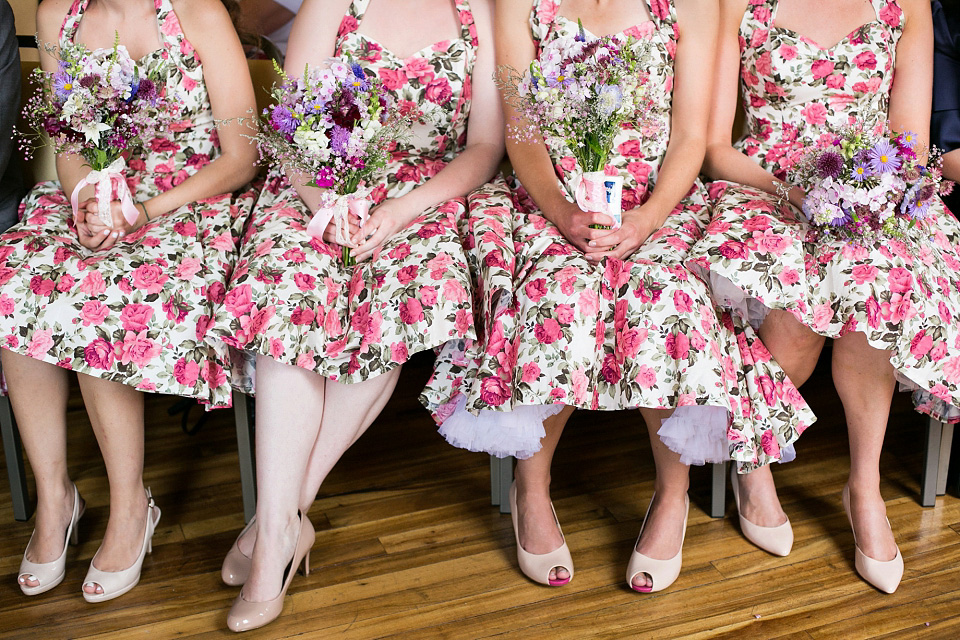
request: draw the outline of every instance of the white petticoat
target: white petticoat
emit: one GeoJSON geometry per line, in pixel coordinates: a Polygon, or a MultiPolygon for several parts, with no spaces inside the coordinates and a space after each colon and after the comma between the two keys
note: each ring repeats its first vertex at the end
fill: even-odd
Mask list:
{"type": "Polygon", "coordinates": [[[440,425],[439,432],[451,445],[476,452],[485,452],[498,457],[513,456],[520,459],[530,458],[541,449],[541,440],[545,434],[543,423],[545,419],[557,414],[564,409],[565,405],[561,404],[519,406],[510,411],[481,410],[479,415],[475,415],[465,409],[466,396],[462,395],[458,398],[455,412],[440,425]]]}

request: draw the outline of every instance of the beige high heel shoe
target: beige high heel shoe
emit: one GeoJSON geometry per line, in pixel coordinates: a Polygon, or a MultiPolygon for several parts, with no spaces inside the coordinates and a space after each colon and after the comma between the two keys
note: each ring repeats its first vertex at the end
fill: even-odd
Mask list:
{"type": "Polygon", "coordinates": [[[794,540],[794,536],[789,518],[780,525],[769,527],[757,525],[745,518],[740,510],[739,489],[739,478],[735,466],[731,466],[731,482],[733,494],[738,513],[741,530],[745,538],[760,548],[774,555],[783,557],[790,553],[794,540]]]}
{"type": "Polygon", "coordinates": [[[653,502],[652,497],[627,567],[626,578],[628,586],[635,591],[642,593],[650,593],[660,591],[672,585],[679,575],[682,564],[682,548],[686,530],[689,511],[689,497],[685,495],[686,513],[684,518],[683,533],[680,543],[680,549],[674,557],[667,560],[661,560],[650,558],[636,551],[653,502]],[[646,587],[636,587],[633,583],[633,579],[642,572],[650,576],[652,586],[646,587]]]}
{"type": "MultiPolygon", "coordinates": [[[[65,562],[68,544],[78,545],[78,532],[77,525],[85,510],[85,505],[81,507],[79,492],[74,484],[74,503],[70,522],[66,530],[62,553],[56,560],[45,563],[35,563],[26,559],[26,550],[20,565],[18,576],[18,583],[23,593],[28,596],[38,595],[52,589],[61,583],[65,576],[65,562]],[[25,584],[24,580],[38,581],[38,585],[32,587],[25,584]]],[[[29,549],[36,531],[34,531],[26,548],[29,549]]]]}
{"type": "Polygon", "coordinates": [[[550,586],[562,586],[567,584],[573,579],[574,571],[572,558],[554,509],[551,502],[551,508],[559,531],[563,540],[562,545],[556,549],[544,554],[536,554],[530,553],[523,549],[520,543],[516,495],[516,481],[510,487],[509,496],[512,523],[515,535],[518,561],[521,571],[529,578],[538,583],[550,586]],[[549,575],[551,570],[556,567],[565,568],[570,576],[564,580],[550,580],[549,575]]]}
{"type": "Polygon", "coordinates": [[[149,487],[146,492],[148,502],[145,517],[146,521],[143,540],[139,556],[129,568],[115,572],[99,570],[94,565],[96,554],[91,561],[83,586],[100,586],[102,593],[89,593],[81,589],[82,595],[87,602],[94,603],[106,601],[120,596],[128,592],[138,584],[145,555],[152,552],[152,537],[161,516],[160,510],[155,504],[149,487]],[[156,517],[151,517],[156,508],[156,517]]]}
{"type": "Polygon", "coordinates": [[[298,512],[298,516],[300,520],[300,528],[293,556],[284,573],[282,587],[278,596],[271,600],[262,602],[251,602],[244,599],[242,589],[234,601],[227,618],[228,627],[235,632],[247,631],[265,626],[277,618],[282,612],[285,595],[299,566],[303,561],[304,569],[304,575],[309,575],[309,555],[316,536],[314,528],[305,514],[298,512]]]}
{"type": "MultiPolygon", "coordinates": [[[[904,567],[902,556],[898,546],[895,558],[888,561],[880,561],[870,557],[863,553],[857,543],[857,538],[850,511],[849,502],[849,488],[845,485],[842,494],[842,503],[852,530],[855,544],[855,567],[858,574],[866,581],[881,591],[891,594],[896,591],[902,578],[904,567]]],[[[887,519],[888,526],[890,526],[889,519],[887,519]]]]}
{"type": "Polygon", "coordinates": [[[256,516],[254,515],[240,533],[228,552],[223,561],[221,571],[221,578],[225,585],[232,586],[242,586],[246,581],[249,576],[252,563],[252,559],[244,554],[239,547],[239,541],[255,524],[256,520],[256,516]]]}

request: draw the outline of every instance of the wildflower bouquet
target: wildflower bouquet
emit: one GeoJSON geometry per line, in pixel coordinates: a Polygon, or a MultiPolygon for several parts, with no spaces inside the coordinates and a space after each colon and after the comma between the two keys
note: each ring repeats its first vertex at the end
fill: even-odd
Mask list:
{"type": "MultiPolygon", "coordinates": [[[[124,154],[141,150],[164,130],[165,126],[178,115],[177,104],[166,96],[166,67],[163,61],[141,66],[133,60],[124,46],[115,42],[113,48],[90,51],[81,45],[73,44],[57,49],[58,67],[57,72],[34,71],[40,90],[30,98],[24,109],[24,117],[39,139],[42,134],[48,135],[57,154],[70,153],[80,155],[91,169],[90,173],[76,185],[71,196],[73,214],[77,214],[80,189],[88,185],[95,185],[99,208],[99,216],[106,225],[113,227],[110,203],[113,198],[120,200],[124,216],[131,225],[138,219],[138,211],[133,203],[125,178],[126,165],[124,154]]],[[[28,154],[34,147],[25,139],[23,145],[28,154]]]]}
{"type": "Polygon", "coordinates": [[[933,152],[925,165],[918,156],[922,152],[915,134],[890,132],[887,128],[881,134],[870,134],[858,127],[851,127],[822,137],[817,146],[800,157],[789,173],[790,181],[808,190],[803,205],[803,212],[814,227],[825,237],[861,244],[873,243],[886,237],[903,237],[905,231],[927,218],[931,203],[940,195],[948,195],[954,183],[942,180],[941,158],[933,152]]]}
{"type": "MultiPolygon", "coordinates": [[[[283,81],[272,90],[275,104],[264,110],[261,131],[257,137],[261,158],[311,176],[313,186],[324,189],[321,206],[308,224],[307,233],[319,239],[332,218],[335,222],[337,244],[345,245],[348,212],[358,217],[362,226],[369,210],[367,183],[389,163],[391,146],[409,135],[412,114],[402,113],[391,100],[388,92],[376,76],[368,75],[360,64],[347,58],[330,60],[327,69],[306,69],[302,78],[291,78],[278,69],[283,81]]],[[[354,264],[349,247],[343,246],[342,258],[346,266],[354,264]]]]}
{"type": "Polygon", "coordinates": [[[576,191],[578,205],[585,211],[599,211],[612,216],[619,227],[621,214],[622,177],[604,175],[604,169],[616,136],[626,122],[650,136],[655,136],[660,129],[657,108],[659,95],[649,81],[649,74],[643,71],[648,52],[644,44],[628,37],[610,36],[595,38],[587,35],[581,24],[578,35],[556,38],[543,47],[539,56],[523,74],[509,67],[501,67],[497,78],[505,97],[527,122],[527,126],[513,127],[512,135],[520,140],[542,139],[567,146],[576,159],[583,173],[576,191]]]}

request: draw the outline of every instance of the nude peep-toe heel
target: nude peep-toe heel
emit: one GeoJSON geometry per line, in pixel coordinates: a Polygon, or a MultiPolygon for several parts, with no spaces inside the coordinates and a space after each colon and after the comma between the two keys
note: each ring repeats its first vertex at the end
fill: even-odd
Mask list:
{"type": "Polygon", "coordinates": [[[96,554],[92,560],[83,584],[85,586],[91,585],[98,586],[102,589],[102,593],[89,593],[81,589],[82,595],[87,602],[97,603],[113,599],[127,593],[137,585],[140,579],[142,566],[145,556],[152,551],[152,537],[161,515],[160,509],[156,507],[149,488],[146,492],[147,498],[146,520],[143,539],[139,555],[132,565],[126,569],[114,572],[97,569],[94,565],[96,554]],[[156,517],[152,516],[156,509],[156,517]]]}
{"type": "MultiPolygon", "coordinates": [[[[65,533],[63,549],[61,554],[56,560],[45,563],[35,563],[26,559],[26,550],[20,565],[18,576],[18,583],[23,593],[28,596],[38,595],[52,589],[61,583],[65,576],[65,563],[68,545],[78,545],[78,523],[85,510],[85,505],[81,506],[79,492],[74,484],[74,501],[71,519],[65,533]],[[40,583],[32,588],[20,580],[29,579],[40,583]]],[[[29,549],[36,531],[33,532],[26,548],[29,549]]]]}
{"type": "Polygon", "coordinates": [[[567,584],[572,580],[574,573],[573,561],[551,502],[551,508],[559,531],[564,541],[561,546],[554,550],[544,554],[533,554],[523,549],[520,543],[516,495],[516,482],[510,486],[509,497],[511,512],[511,518],[515,536],[518,560],[521,571],[529,578],[538,583],[550,586],[562,586],[567,584]],[[556,567],[566,569],[570,576],[564,580],[550,580],[549,575],[551,570],[556,567]]]}
{"type": "Polygon", "coordinates": [[[302,561],[304,568],[304,575],[309,575],[309,556],[316,537],[315,530],[306,515],[298,512],[300,523],[300,528],[293,556],[285,569],[281,591],[276,597],[271,600],[262,602],[252,602],[244,599],[242,589],[235,599],[227,617],[228,628],[236,632],[247,631],[265,626],[277,618],[282,612],[285,595],[299,566],[302,561]]]}
{"type": "Polygon", "coordinates": [[[252,559],[244,554],[239,547],[239,540],[256,524],[256,516],[254,516],[240,533],[223,560],[221,571],[221,578],[224,583],[229,586],[242,586],[246,581],[249,576],[252,563],[252,559]]]}
{"type": "Polygon", "coordinates": [[[734,465],[731,469],[731,486],[738,513],[741,530],[745,538],[758,547],[774,555],[783,557],[788,555],[792,549],[794,538],[792,527],[789,518],[780,525],[769,527],[757,525],[744,517],[740,509],[739,488],[739,479],[734,465]]]}
{"type": "MultiPolygon", "coordinates": [[[[858,574],[867,582],[881,591],[890,594],[896,591],[902,578],[904,567],[902,556],[898,547],[895,557],[888,561],[879,561],[863,553],[857,543],[857,537],[849,507],[849,488],[845,486],[842,493],[842,503],[852,530],[855,544],[855,567],[858,574]]],[[[887,525],[890,526],[889,519],[887,525]]]]}
{"type": "Polygon", "coordinates": [[[627,584],[635,591],[642,593],[650,593],[660,591],[672,585],[679,575],[682,564],[682,548],[686,530],[689,511],[689,497],[685,495],[686,513],[684,517],[683,532],[680,542],[680,549],[674,557],[666,560],[660,560],[648,557],[635,550],[638,545],[655,496],[654,494],[646,512],[643,523],[628,564],[626,575],[627,584]],[[634,578],[641,573],[649,574],[652,584],[648,587],[636,587],[633,583],[634,578]]]}

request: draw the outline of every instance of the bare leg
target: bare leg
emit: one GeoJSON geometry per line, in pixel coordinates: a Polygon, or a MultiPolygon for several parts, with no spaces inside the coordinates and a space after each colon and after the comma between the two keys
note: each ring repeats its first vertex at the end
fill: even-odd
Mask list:
{"type": "Polygon", "coordinates": [[[306,369],[280,363],[266,356],[257,356],[256,451],[258,496],[257,507],[257,534],[252,553],[251,573],[242,590],[242,598],[252,602],[263,602],[277,597],[282,585],[282,575],[293,554],[299,530],[298,511],[300,494],[310,452],[318,435],[325,398],[326,379],[306,369]]]}
{"type": "MultiPolygon", "coordinates": [[[[67,372],[59,367],[0,348],[0,358],[9,389],[10,399],[17,421],[23,445],[35,477],[38,498],[35,525],[35,532],[31,545],[25,552],[27,559],[38,563],[51,562],[62,554],[66,529],[70,521],[73,505],[73,491],[67,468],[66,439],[66,409],[69,392],[67,372]]],[[[25,578],[20,581],[27,586],[35,587],[39,582],[25,578]]]]}
{"type": "MultiPolygon", "coordinates": [[[[660,439],[658,432],[662,421],[670,416],[673,411],[641,408],[641,413],[647,426],[656,467],[655,493],[642,534],[635,549],[649,558],[664,560],[672,558],[680,551],[679,542],[683,535],[683,525],[686,512],[686,496],[689,486],[689,466],[680,462],[680,455],[669,450],[660,439]]],[[[649,574],[640,573],[632,581],[636,587],[653,586],[649,574]]]]}
{"type": "MultiPolygon", "coordinates": [[[[368,428],[386,405],[396,385],[401,369],[397,368],[365,382],[349,385],[325,379],[322,393],[324,397],[314,416],[323,416],[298,490],[300,511],[307,514],[324,479],[343,454],[368,428]]],[[[250,557],[256,541],[259,524],[259,516],[257,526],[251,527],[238,543],[242,552],[250,557]]]]}
{"type": "MultiPolygon", "coordinates": [[[[797,388],[809,379],[817,363],[825,338],[817,334],[801,323],[789,311],[773,310],[767,316],[758,332],[761,340],[797,388]]],[[[773,527],[784,523],[787,518],[778,499],[771,468],[767,465],[748,474],[738,475],[741,513],[749,521],[760,526],[773,527]]]]}
{"type": "MultiPolygon", "coordinates": [[[[518,534],[522,548],[528,552],[536,554],[544,554],[559,548],[564,541],[557,527],[551,504],[550,489],[552,460],[562,432],[575,408],[567,406],[560,413],[544,420],[545,435],[541,442],[542,446],[541,450],[527,460],[517,460],[516,471],[517,502],[519,530],[518,534]]],[[[555,567],[550,571],[549,579],[563,581],[570,577],[568,568],[555,567]]]]}
{"type": "Polygon", "coordinates": [[[879,461],[895,385],[894,371],[889,361],[890,352],[871,348],[862,332],[854,332],[835,340],[833,354],[833,375],[836,388],[843,404],[847,423],[851,457],[849,484],[851,515],[857,535],[857,544],[866,555],[881,561],[892,560],[896,554],[896,544],[886,520],[886,510],[879,486],[880,482],[879,461]]]}
{"type": "MultiPolygon", "coordinates": [[[[142,393],[129,386],[79,373],[78,378],[87,411],[105,463],[110,491],[110,513],[103,542],[93,561],[95,567],[104,571],[119,571],[131,567],[139,556],[146,524],[145,517],[147,502],[142,479],[144,452],[144,406],[142,393]]],[[[84,584],[83,589],[88,593],[103,593],[99,585],[84,584]]]]}

